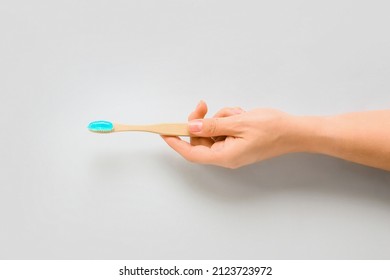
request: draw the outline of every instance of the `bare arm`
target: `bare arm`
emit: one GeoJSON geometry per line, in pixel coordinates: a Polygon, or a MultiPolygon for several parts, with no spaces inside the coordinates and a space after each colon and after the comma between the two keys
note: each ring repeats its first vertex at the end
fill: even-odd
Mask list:
{"type": "Polygon", "coordinates": [[[374,167],[385,169],[390,171],[390,110],[383,110],[381,111],[371,111],[350,113],[328,117],[301,117],[296,121],[300,123],[301,128],[306,140],[303,143],[302,151],[325,154],[358,163],[374,167]]]}
{"type": "Polygon", "coordinates": [[[207,112],[207,105],[202,101],[189,116],[189,129],[193,136],[190,143],[184,141],[177,137],[162,137],[170,146],[188,160],[197,163],[212,164],[231,168],[235,168],[269,158],[293,152],[303,152],[318,153],[340,158],[362,164],[384,169],[390,171],[390,110],[361,112],[332,116],[295,116],[273,109],[258,109],[246,112],[239,108],[223,108],[213,118],[203,119],[207,112]]]}

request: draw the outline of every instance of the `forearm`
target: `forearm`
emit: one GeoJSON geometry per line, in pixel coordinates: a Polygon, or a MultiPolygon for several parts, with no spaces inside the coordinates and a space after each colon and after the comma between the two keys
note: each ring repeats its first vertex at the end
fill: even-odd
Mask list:
{"type": "Polygon", "coordinates": [[[385,110],[381,111],[374,111],[350,113],[328,117],[295,117],[295,126],[294,124],[297,151],[317,153],[325,154],[362,164],[384,169],[390,171],[390,110],[385,110]]]}

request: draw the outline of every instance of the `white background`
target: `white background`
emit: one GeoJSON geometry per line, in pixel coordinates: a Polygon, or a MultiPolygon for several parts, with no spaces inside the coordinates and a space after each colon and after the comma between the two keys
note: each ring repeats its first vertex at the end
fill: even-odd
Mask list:
{"type": "Polygon", "coordinates": [[[0,176],[0,258],[7,259],[230,259],[373,259],[390,258],[390,173],[323,156],[299,154],[285,156],[236,170],[230,170],[187,163],[175,153],[156,135],[141,133],[97,135],[86,130],[89,121],[101,119],[133,124],[184,121],[200,99],[208,101],[211,115],[224,106],[240,106],[248,110],[257,107],[273,107],[295,114],[335,114],[350,111],[390,108],[390,28],[389,5],[387,1],[150,1],[91,1],[2,0],[0,4],[0,176]]]}

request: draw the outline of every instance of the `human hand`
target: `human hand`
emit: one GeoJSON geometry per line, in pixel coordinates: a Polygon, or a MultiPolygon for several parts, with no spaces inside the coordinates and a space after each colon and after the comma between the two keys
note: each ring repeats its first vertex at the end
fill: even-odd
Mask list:
{"type": "Polygon", "coordinates": [[[188,128],[191,134],[190,143],[183,140],[178,137],[170,136],[162,136],[167,144],[186,159],[195,163],[211,164],[229,168],[237,168],[255,162],[287,153],[294,152],[299,150],[299,140],[294,130],[293,116],[274,109],[258,109],[246,112],[240,108],[223,108],[211,118],[207,119],[204,118],[207,112],[207,106],[205,102],[201,101],[193,112],[189,116],[188,128]]]}

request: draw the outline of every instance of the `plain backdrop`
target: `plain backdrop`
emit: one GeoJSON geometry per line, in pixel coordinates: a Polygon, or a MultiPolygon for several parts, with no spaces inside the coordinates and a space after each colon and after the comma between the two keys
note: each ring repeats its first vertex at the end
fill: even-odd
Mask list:
{"type": "Polygon", "coordinates": [[[295,154],[284,156],[235,170],[190,164],[173,151],[156,135],[143,133],[99,135],[88,132],[86,127],[90,121],[101,119],[136,124],[185,121],[200,99],[208,102],[211,115],[224,106],[240,106],[248,110],[258,107],[274,107],[297,115],[327,115],[360,110],[389,109],[390,95],[390,22],[388,1],[313,1],[141,0],[137,1],[119,0],[10,1],[0,0],[0,259],[381,259],[390,258],[390,173],[319,155],[295,154]]]}

